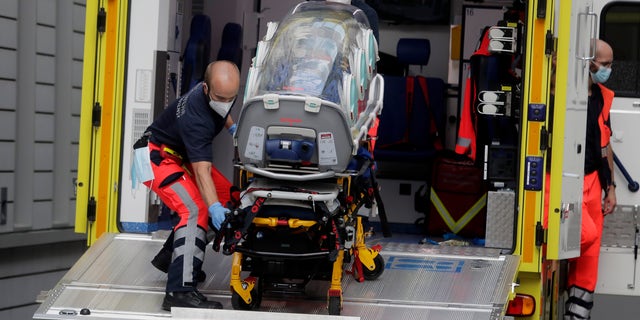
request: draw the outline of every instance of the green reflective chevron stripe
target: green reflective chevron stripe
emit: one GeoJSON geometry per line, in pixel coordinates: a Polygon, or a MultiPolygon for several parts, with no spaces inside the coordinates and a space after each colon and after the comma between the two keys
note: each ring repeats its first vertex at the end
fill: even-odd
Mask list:
{"type": "Polygon", "coordinates": [[[485,205],[486,201],[486,193],[481,196],[476,203],[473,204],[464,214],[460,219],[456,220],[454,219],[433,188],[431,188],[430,197],[431,202],[436,209],[443,220],[449,228],[453,233],[457,233],[465,227],[482,209],[485,205]]]}

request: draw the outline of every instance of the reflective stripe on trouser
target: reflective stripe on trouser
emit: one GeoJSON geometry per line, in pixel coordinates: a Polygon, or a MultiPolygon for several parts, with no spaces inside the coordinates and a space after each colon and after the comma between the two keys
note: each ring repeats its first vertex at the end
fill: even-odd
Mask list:
{"type": "Polygon", "coordinates": [[[581,252],[580,256],[569,261],[568,287],[576,286],[591,292],[595,291],[598,273],[598,264],[602,234],[603,224],[602,201],[602,191],[597,171],[584,176],[583,193],[582,218],[581,231],[581,252]]]}
{"type": "Polygon", "coordinates": [[[594,295],[593,291],[589,291],[575,286],[569,287],[568,296],[569,296],[565,306],[565,313],[564,320],[585,319],[589,319],[591,310],[593,306],[593,301],[594,295]]]}
{"type": "Polygon", "coordinates": [[[194,198],[186,189],[181,180],[168,187],[177,195],[183,199],[183,205],[178,207],[176,211],[180,215],[180,220],[174,230],[175,232],[173,246],[174,250],[168,272],[168,277],[166,289],[167,292],[183,291],[192,290],[197,284],[193,277],[196,272],[201,270],[206,246],[207,242],[206,237],[206,232],[208,224],[208,212],[204,205],[198,206],[198,202],[202,203],[199,193],[194,198]],[[204,225],[201,221],[204,215],[204,225]]]}
{"type": "MultiPolygon", "coordinates": [[[[166,291],[169,292],[194,290],[196,284],[192,275],[201,270],[206,242],[205,234],[208,228],[208,211],[193,177],[179,164],[171,159],[165,158],[158,165],[152,160],[152,167],[154,174],[154,180],[145,183],[158,195],[165,205],[177,213],[180,219],[174,229],[175,233],[173,245],[174,249],[172,261],[169,267],[166,291]]],[[[157,150],[158,146],[149,143],[150,151],[157,150]]]]}

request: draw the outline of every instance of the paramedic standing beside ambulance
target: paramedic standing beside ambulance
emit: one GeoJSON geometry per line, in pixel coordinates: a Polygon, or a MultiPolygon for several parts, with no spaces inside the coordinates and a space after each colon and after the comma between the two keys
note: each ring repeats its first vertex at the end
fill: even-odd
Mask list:
{"type": "Polygon", "coordinates": [[[201,272],[207,242],[206,235],[210,218],[214,227],[219,229],[228,211],[220,202],[212,175],[213,139],[225,126],[230,110],[238,94],[240,78],[239,70],[236,65],[228,61],[217,61],[208,65],[203,81],[173,103],[151,124],[147,130],[151,164],[154,176],[153,180],[145,182],[171,210],[176,212],[180,220],[174,228],[173,256],[168,269],[168,277],[165,297],[161,308],[168,311],[173,307],[188,307],[217,309],[222,308],[222,304],[216,301],[211,301],[197,291],[195,276],[201,272]]]}
{"type": "Polygon", "coordinates": [[[611,128],[609,113],[612,103],[614,92],[603,85],[609,78],[613,57],[613,51],[610,45],[601,40],[596,40],[596,51],[594,59],[590,61],[590,73],[586,136],[585,145],[585,166],[583,190],[582,220],[581,231],[581,253],[579,257],[569,261],[568,288],[569,295],[565,310],[565,319],[589,319],[593,303],[594,291],[597,283],[598,265],[603,226],[604,216],[612,213],[616,205],[615,185],[613,171],[613,151],[610,144],[611,128]]]}

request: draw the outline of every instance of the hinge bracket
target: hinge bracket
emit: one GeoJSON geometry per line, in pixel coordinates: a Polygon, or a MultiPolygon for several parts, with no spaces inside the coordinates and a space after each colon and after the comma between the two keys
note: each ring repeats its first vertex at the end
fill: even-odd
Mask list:
{"type": "Polygon", "coordinates": [[[537,222],[536,226],[535,241],[536,246],[539,247],[544,243],[545,243],[545,231],[540,222],[537,222]]]}
{"type": "Polygon", "coordinates": [[[92,112],[92,125],[95,127],[100,127],[101,123],[101,106],[99,102],[96,102],[94,105],[92,112]]]}
{"type": "Polygon", "coordinates": [[[101,7],[98,12],[97,19],[97,29],[98,33],[104,33],[106,29],[106,14],[107,14],[104,8],[101,7]]]}
{"type": "Polygon", "coordinates": [[[550,56],[551,55],[552,55],[555,50],[555,43],[553,33],[549,30],[547,30],[545,37],[545,54],[550,56]]]}
{"type": "Polygon", "coordinates": [[[539,18],[545,18],[546,14],[546,10],[547,2],[546,0],[538,0],[538,3],[536,17],[539,18]]]}
{"type": "Polygon", "coordinates": [[[95,197],[91,196],[88,202],[87,209],[87,221],[91,222],[95,222],[96,220],[96,215],[97,203],[95,199],[95,197]]]}

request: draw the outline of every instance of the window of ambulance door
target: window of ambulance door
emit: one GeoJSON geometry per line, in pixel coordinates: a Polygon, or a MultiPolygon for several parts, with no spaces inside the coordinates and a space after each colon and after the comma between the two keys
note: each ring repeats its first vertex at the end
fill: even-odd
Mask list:
{"type": "Polygon", "coordinates": [[[606,83],[607,87],[615,91],[616,97],[640,97],[640,3],[620,2],[614,2],[604,7],[601,13],[600,28],[600,38],[608,42],[612,47],[614,52],[613,71],[609,79],[606,83]]]}

